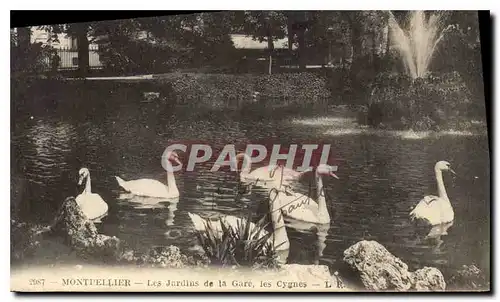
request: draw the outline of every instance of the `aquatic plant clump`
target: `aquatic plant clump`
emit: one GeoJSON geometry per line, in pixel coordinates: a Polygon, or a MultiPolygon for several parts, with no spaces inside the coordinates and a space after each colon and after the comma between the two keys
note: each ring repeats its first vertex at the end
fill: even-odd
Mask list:
{"type": "Polygon", "coordinates": [[[247,219],[243,220],[241,224],[234,228],[221,221],[221,230],[213,229],[209,223],[204,231],[197,231],[196,235],[206,255],[210,261],[211,265],[224,266],[235,266],[267,268],[275,268],[279,267],[279,263],[276,250],[268,240],[272,236],[271,232],[261,236],[265,231],[267,224],[265,221],[265,217],[258,222],[254,228],[251,227],[251,214],[247,219]]]}

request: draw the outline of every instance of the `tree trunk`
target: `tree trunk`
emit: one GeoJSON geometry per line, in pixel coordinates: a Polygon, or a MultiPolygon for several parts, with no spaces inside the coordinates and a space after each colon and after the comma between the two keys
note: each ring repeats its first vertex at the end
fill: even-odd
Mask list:
{"type": "Polygon", "coordinates": [[[268,74],[271,75],[272,73],[272,58],[274,47],[274,45],[272,35],[268,34],[267,41],[268,39],[268,43],[269,59],[269,63],[268,74]]]}
{"type": "Polygon", "coordinates": [[[361,71],[367,66],[363,66],[363,45],[362,40],[363,40],[361,24],[359,18],[359,12],[351,12],[349,21],[351,29],[352,60],[349,76],[350,78],[352,91],[354,92],[354,98],[356,102],[362,101],[359,98],[363,95],[365,86],[363,88],[362,82],[362,78],[361,71]]]}
{"type": "Polygon", "coordinates": [[[352,54],[351,75],[354,76],[357,74],[359,68],[360,62],[359,62],[363,55],[362,43],[361,30],[357,24],[353,23],[352,25],[351,34],[352,54]]]}
{"type": "Polygon", "coordinates": [[[390,35],[390,30],[391,30],[388,26],[387,30],[386,45],[385,56],[386,54],[386,56],[390,54],[390,42],[391,44],[390,35]]]}
{"type": "Polygon", "coordinates": [[[83,26],[79,28],[76,35],[78,51],[78,72],[81,77],[87,77],[89,70],[89,43],[87,34],[88,30],[88,26],[83,26]]]}
{"type": "Polygon", "coordinates": [[[303,26],[299,29],[298,34],[298,40],[299,48],[298,46],[299,64],[299,68],[302,72],[306,70],[306,58],[305,33],[305,28],[303,28],[303,26]]]}
{"type": "Polygon", "coordinates": [[[31,29],[28,27],[24,27],[20,28],[17,28],[17,47],[18,51],[15,59],[19,69],[22,70],[26,70],[26,69],[30,63],[28,58],[31,57],[28,55],[31,44],[31,29]]]}
{"type": "Polygon", "coordinates": [[[327,64],[331,64],[332,62],[332,43],[330,39],[328,42],[328,60],[327,64]]]}
{"type": "Polygon", "coordinates": [[[287,21],[287,31],[288,45],[288,49],[290,54],[292,53],[292,49],[294,41],[294,33],[292,25],[293,24],[292,19],[290,16],[288,16],[287,21]]]}

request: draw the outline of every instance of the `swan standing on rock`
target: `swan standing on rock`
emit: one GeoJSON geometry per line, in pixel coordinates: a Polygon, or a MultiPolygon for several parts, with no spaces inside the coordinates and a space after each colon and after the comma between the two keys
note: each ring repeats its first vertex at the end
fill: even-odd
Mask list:
{"type": "Polygon", "coordinates": [[[315,177],[317,193],[317,202],[308,196],[300,193],[295,193],[283,194],[280,201],[283,208],[282,209],[285,217],[288,217],[300,221],[309,222],[319,224],[329,224],[331,220],[327,207],[322,178],[323,175],[330,176],[338,179],[338,177],[333,171],[333,167],[325,164],[317,166],[315,173],[315,177]]]}
{"type": "Polygon", "coordinates": [[[252,171],[251,170],[251,157],[245,153],[239,153],[235,158],[237,167],[240,161],[243,160],[243,164],[239,176],[241,181],[245,183],[253,183],[256,185],[270,189],[273,188],[279,188],[283,185],[288,186],[293,182],[298,180],[304,172],[299,172],[281,165],[270,165],[258,168],[252,171]]]}
{"type": "Polygon", "coordinates": [[[181,163],[176,152],[172,151],[168,151],[162,158],[162,165],[167,171],[167,186],[158,180],[150,179],[142,179],[126,181],[115,175],[115,177],[119,185],[126,191],[135,195],[139,196],[161,198],[175,198],[179,197],[179,191],[177,187],[172,165],[170,161],[173,161],[180,165],[181,163]]]}
{"type": "Polygon", "coordinates": [[[438,196],[429,195],[424,197],[409,214],[411,220],[420,219],[425,221],[432,225],[437,225],[450,222],[454,220],[454,211],[445,189],[443,178],[442,171],[449,171],[456,175],[456,174],[450,167],[450,163],[444,161],[440,161],[436,163],[434,170],[438,189],[438,196]]]}
{"type": "MultiPolygon", "coordinates": [[[[269,194],[270,213],[273,230],[273,234],[267,241],[272,244],[276,251],[282,251],[289,250],[290,245],[286,230],[280,205],[280,200],[279,195],[284,194],[284,193],[272,188],[269,194]]],[[[225,215],[214,220],[200,217],[199,215],[187,212],[196,230],[202,232],[209,228],[213,230],[216,235],[220,238],[223,232],[221,224],[231,228],[236,231],[246,226],[247,219],[229,215],[225,215]]],[[[252,240],[256,240],[269,234],[264,229],[259,232],[255,229],[256,225],[249,221],[250,225],[250,233],[256,238],[248,238],[252,240]]]]}
{"type": "Polygon", "coordinates": [[[91,220],[95,220],[102,217],[107,213],[108,209],[107,203],[103,200],[99,194],[93,193],[91,191],[91,184],[90,173],[87,168],[81,168],[79,171],[79,178],[78,185],[82,184],[85,179],[86,181],[85,187],[82,193],[78,195],[75,199],[78,205],[86,216],[91,220]]]}

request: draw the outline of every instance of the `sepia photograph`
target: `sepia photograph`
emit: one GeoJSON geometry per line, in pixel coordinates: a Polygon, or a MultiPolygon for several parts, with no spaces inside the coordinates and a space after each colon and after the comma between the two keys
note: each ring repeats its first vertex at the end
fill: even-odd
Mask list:
{"type": "Polygon", "coordinates": [[[10,25],[10,290],[14,292],[472,292],[491,292],[491,183],[486,84],[484,39],[491,24],[489,11],[316,10],[306,11],[235,10],[225,11],[137,13],[136,17],[93,18],[92,11],[82,13],[84,21],[21,25],[10,25]]]}

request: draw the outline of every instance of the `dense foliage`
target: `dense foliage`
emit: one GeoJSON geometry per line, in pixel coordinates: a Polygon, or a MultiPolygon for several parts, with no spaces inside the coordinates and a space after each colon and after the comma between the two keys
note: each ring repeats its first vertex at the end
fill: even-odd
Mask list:
{"type": "Polygon", "coordinates": [[[474,104],[471,93],[458,73],[451,73],[439,77],[431,76],[413,81],[407,76],[384,74],[378,77],[373,88],[365,114],[359,116],[362,123],[377,127],[396,129],[431,130],[438,130],[451,129],[458,130],[468,128],[470,118],[474,117],[474,104]]]}
{"type": "Polygon", "coordinates": [[[304,103],[322,101],[330,97],[330,93],[325,79],[312,73],[292,73],[265,75],[252,75],[202,74],[198,73],[188,74],[183,74],[179,73],[170,76],[164,81],[172,87],[173,94],[176,99],[178,104],[197,106],[209,105],[211,107],[237,107],[240,102],[250,102],[254,101],[287,103],[300,102],[304,103]],[[254,98],[256,92],[258,92],[258,97],[254,98]]]}
{"type": "Polygon", "coordinates": [[[11,74],[13,78],[24,78],[39,75],[44,73],[50,69],[50,58],[54,55],[54,51],[50,46],[44,45],[41,43],[30,44],[25,47],[20,43],[18,35],[16,32],[11,31],[10,49],[11,55],[11,74]]]}

